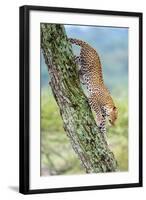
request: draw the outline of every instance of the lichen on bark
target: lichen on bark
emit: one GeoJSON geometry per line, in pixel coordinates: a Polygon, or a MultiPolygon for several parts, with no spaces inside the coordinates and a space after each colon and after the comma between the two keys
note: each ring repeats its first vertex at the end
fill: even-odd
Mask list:
{"type": "Polygon", "coordinates": [[[64,26],[62,25],[51,24],[47,24],[41,23],[41,47],[46,63],[48,67],[48,71],[50,76],[50,84],[54,96],[58,105],[63,122],[66,133],[70,140],[71,144],[87,173],[108,172],[113,172],[117,170],[117,162],[113,154],[109,148],[106,140],[101,133],[98,128],[94,119],[92,112],[88,103],[88,100],[84,93],[80,84],[79,77],[77,71],[77,67],[74,61],[74,57],[71,44],[68,41],[64,26]]]}

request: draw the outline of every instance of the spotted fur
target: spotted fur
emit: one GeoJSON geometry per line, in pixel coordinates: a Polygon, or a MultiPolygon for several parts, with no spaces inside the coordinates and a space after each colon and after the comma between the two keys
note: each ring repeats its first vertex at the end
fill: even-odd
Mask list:
{"type": "Polygon", "coordinates": [[[108,118],[110,123],[114,126],[115,121],[117,118],[117,109],[109,92],[104,83],[101,64],[99,56],[95,49],[85,42],[84,41],[70,38],[69,41],[73,44],[78,45],[81,47],[80,56],[79,56],[75,58],[76,62],[80,65],[80,68],[79,73],[81,81],[85,84],[89,93],[89,103],[91,107],[96,114],[97,124],[101,131],[101,132],[105,133],[106,131],[106,118],[108,118]]]}

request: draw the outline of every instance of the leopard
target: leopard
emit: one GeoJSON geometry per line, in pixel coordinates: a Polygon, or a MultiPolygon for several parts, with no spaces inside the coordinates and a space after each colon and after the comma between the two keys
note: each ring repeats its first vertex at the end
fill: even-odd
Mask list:
{"type": "Polygon", "coordinates": [[[110,126],[114,126],[118,116],[118,110],[110,93],[104,82],[103,76],[102,67],[99,55],[95,49],[90,45],[86,42],[80,39],[68,38],[69,42],[74,45],[78,45],[81,49],[80,50],[80,54],[79,56],[75,56],[75,62],[76,62],[78,66],[80,66],[78,71],[81,82],[85,85],[89,94],[88,99],[89,104],[91,108],[95,113],[95,117],[97,125],[102,133],[106,135],[106,122],[108,119],[110,126]]]}

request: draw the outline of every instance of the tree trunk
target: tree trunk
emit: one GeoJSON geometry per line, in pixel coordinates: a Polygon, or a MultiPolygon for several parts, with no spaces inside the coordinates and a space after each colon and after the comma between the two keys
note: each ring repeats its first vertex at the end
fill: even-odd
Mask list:
{"type": "Polygon", "coordinates": [[[87,173],[108,172],[113,172],[117,170],[117,163],[112,152],[111,152],[105,139],[99,130],[97,126],[90,108],[87,97],[85,96],[80,84],[79,77],[77,71],[77,67],[74,61],[74,56],[72,50],[71,44],[68,42],[64,27],[63,25],[47,24],[41,24],[41,46],[46,63],[48,67],[48,71],[51,78],[50,83],[53,93],[59,107],[61,116],[64,124],[64,128],[70,140],[72,146],[74,150],[78,156],[81,162],[87,173]]]}

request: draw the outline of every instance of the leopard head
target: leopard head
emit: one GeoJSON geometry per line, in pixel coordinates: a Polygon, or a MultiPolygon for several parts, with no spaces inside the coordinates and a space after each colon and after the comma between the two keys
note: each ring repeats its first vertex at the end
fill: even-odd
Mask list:
{"type": "Polygon", "coordinates": [[[114,106],[108,106],[107,109],[107,114],[109,122],[112,126],[114,126],[118,116],[118,111],[116,107],[114,106]]]}

